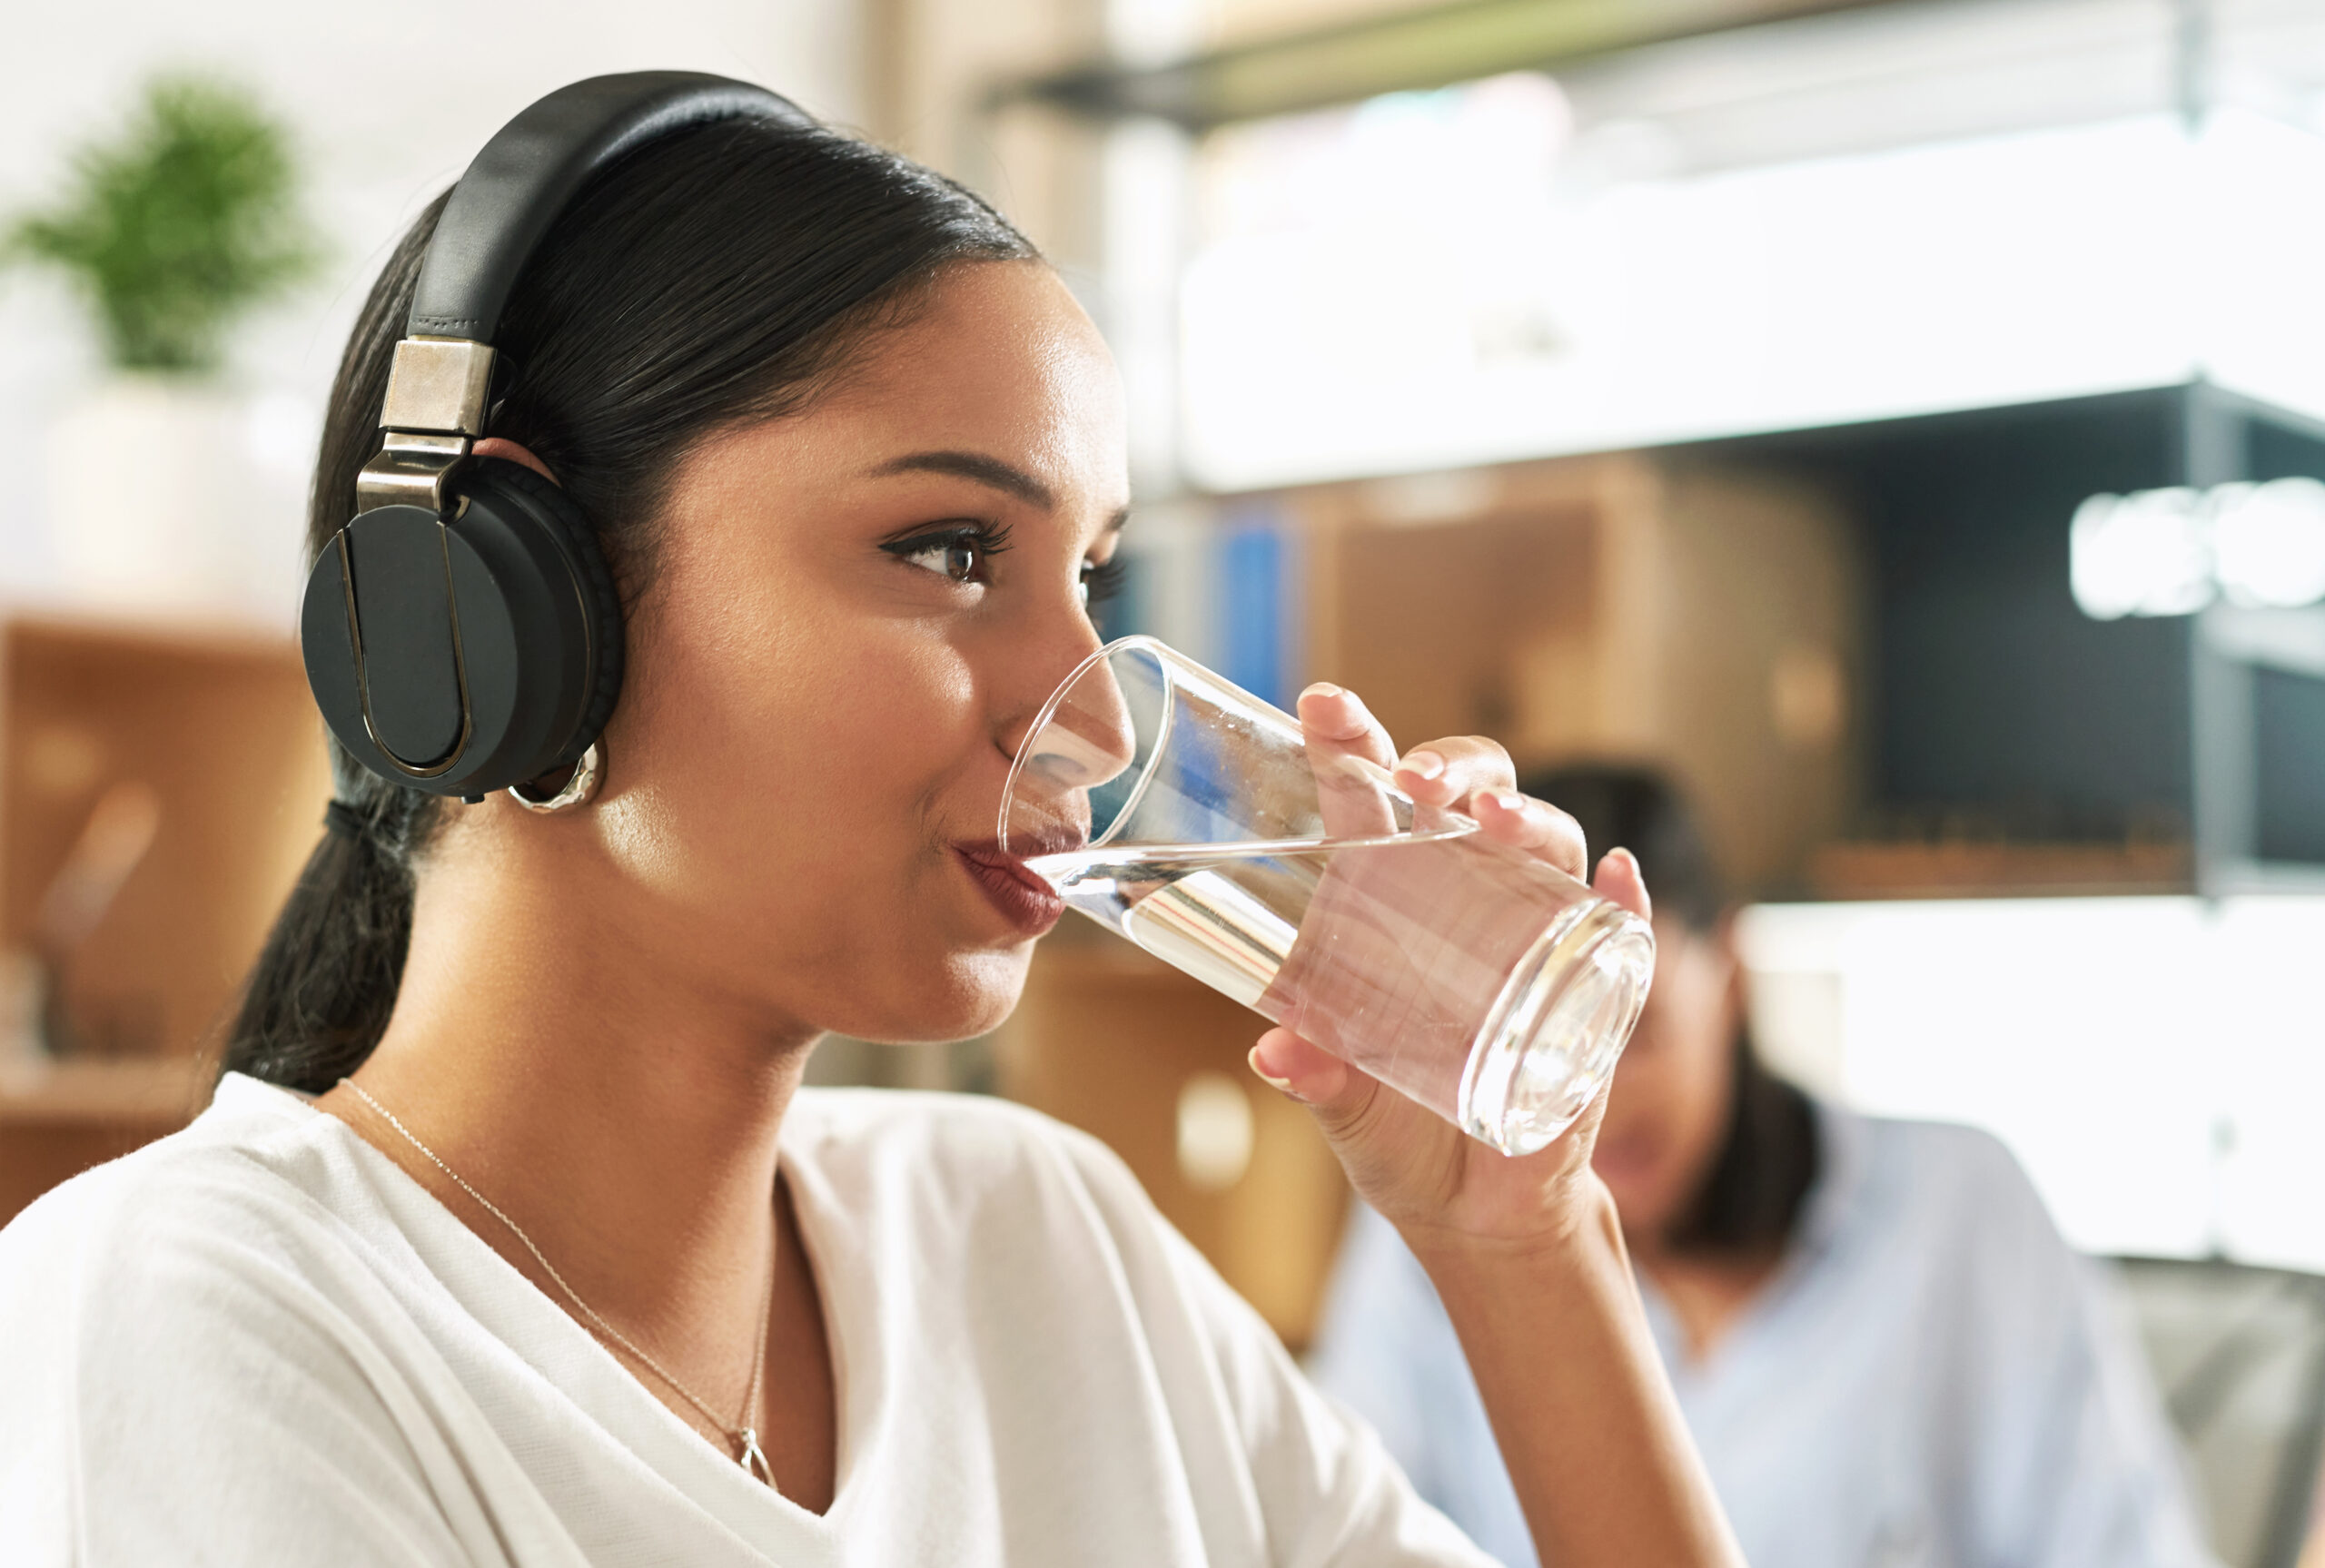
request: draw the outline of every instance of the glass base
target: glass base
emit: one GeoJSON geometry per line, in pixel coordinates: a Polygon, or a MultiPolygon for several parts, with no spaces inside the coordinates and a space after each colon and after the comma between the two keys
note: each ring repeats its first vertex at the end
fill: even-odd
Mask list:
{"type": "Polygon", "coordinates": [[[1654,943],[1649,924],[1609,902],[1590,900],[1566,912],[1533,942],[1490,1009],[1462,1074],[1456,1119],[1465,1131],[1508,1156],[1529,1155],[1547,1146],[1570,1127],[1608,1080],[1640,1014],[1653,976],[1654,943]]]}

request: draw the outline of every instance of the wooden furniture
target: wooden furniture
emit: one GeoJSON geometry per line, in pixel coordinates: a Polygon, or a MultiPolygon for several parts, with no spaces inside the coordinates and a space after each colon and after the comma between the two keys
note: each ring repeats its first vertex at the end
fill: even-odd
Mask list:
{"type": "Polygon", "coordinates": [[[80,1171],[128,1152],[187,1123],[207,1100],[212,1079],[205,1063],[191,1057],[144,1060],[20,1062],[0,1072],[0,1225],[45,1192],[80,1171]]]}
{"type": "Polygon", "coordinates": [[[183,1123],[207,1097],[202,1058],[223,1026],[266,931],[316,841],[331,784],[320,732],[294,643],[252,633],[17,616],[0,624],[0,942],[29,984],[52,986],[64,1059],[52,1070],[42,1059],[48,1042],[22,1038],[38,1008],[20,1005],[16,1036],[0,1042],[0,1222],[53,1182],[183,1123]],[[49,951],[105,802],[136,801],[146,832],[73,931],[69,951],[49,951]]]}
{"type": "Polygon", "coordinates": [[[1810,861],[1810,882],[1819,896],[1832,898],[1926,899],[1954,897],[2042,896],[2117,896],[2182,893],[2192,884],[2192,850],[2186,842],[2168,840],[2112,844],[2021,844],[1949,840],[1934,843],[1836,843],[1816,849],[1810,861]]]}
{"type": "Polygon", "coordinates": [[[1810,849],[1840,830],[1855,801],[1861,651],[1858,572],[1847,517],[1830,497],[1776,475],[1697,459],[1624,455],[1529,463],[1445,475],[1315,487],[1282,497],[1304,553],[1305,678],[1329,679],[1359,691],[1402,745],[1440,735],[1479,732],[1503,740],[1522,767],[1585,759],[1647,761],[1667,767],[1692,792],[1720,863],[1743,887],[1758,888],[1796,879],[1810,849]]]}
{"type": "Polygon", "coordinates": [[[231,1001],[275,911],[317,839],[329,783],[320,731],[293,643],[221,631],[171,631],[20,617],[0,628],[0,942],[14,950],[31,946],[42,902],[107,786],[127,780],[150,785],[161,808],[153,844],[60,976],[83,1050],[106,1056],[184,1056],[196,1050],[231,1001]]]}

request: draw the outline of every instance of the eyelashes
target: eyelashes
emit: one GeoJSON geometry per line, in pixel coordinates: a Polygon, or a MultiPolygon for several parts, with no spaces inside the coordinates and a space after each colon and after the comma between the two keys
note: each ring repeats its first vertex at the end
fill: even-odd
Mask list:
{"type": "Polygon", "coordinates": [[[1119,550],[1105,562],[1086,567],[1083,577],[1085,605],[1093,607],[1117,597],[1121,593],[1128,575],[1128,562],[1119,550]]]}
{"type": "Polygon", "coordinates": [[[902,560],[924,564],[924,567],[960,583],[982,582],[986,564],[1010,548],[1010,527],[971,520],[932,529],[884,544],[879,547],[902,560]]]}
{"type": "MultiPolygon", "coordinates": [[[[985,583],[990,561],[1010,549],[1010,527],[977,521],[967,521],[928,529],[879,546],[890,555],[961,584],[985,583]]],[[[1079,578],[1085,607],[1093,607],[1119,596],[1127,577],[1127,562],[1119,551],[1104,563],[1084,563],[1079,578]]]]}

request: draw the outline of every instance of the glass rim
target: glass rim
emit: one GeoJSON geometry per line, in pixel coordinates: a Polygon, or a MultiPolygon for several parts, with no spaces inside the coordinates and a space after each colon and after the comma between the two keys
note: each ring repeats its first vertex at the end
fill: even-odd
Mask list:
{"type": "MultiPolygon", "coordinates": [[[[1049,727],[1070,693],[1092,669],[1120,653],[1136,647],[1153,654],[1157,664],[1167,668],[1168,656],[1185,658],[1158,638],[1147,634],[1133,633],[1104,644],[1085,656],[1063,677],[1036,715],[1011,762],[998,805],[995,843],[1004,854],[1010,853],[1010,815],[1021,775],[1034,742],[1049,727]]],[[[1081,853],[1103,843],[1130,814],[1127,805],[1143,792],[1153,773],[1151,755],[1148,767],[1133,790],[1133,800],[1117,812],[1106,833],[1085,842],[1077,851],[1058,853],[1081,853]]],[[[1158,749],[1162,734],[1167,734],[1175,698],[1166,708],[1163,725],[1155,741],[1158,749]]]]}
{"type": "MultiPolygon", "coordinates": [[[[1144,651],[1166,673],[1174,661],[1242,697],[1261,712],[1280,715],[1282,711],[1149,633],[1133,633],[1113,639],[1087,655],[1064,676],[1036,715],[1010,764],[998,807],[995,844],[1010,854],[1009,818],[1025,761],[1034,741],[1050,726],[1069,694],[1094,667],[1127,651],[1144,651]]],[[[1225,845],[1197,843],[1143,846],[1149,849],[1181,849],[1196,855],[1215,849],[1232,854],[1303,853],[1323,848],[1339,849],[1455,838],[1480,831],[1476,819],[1449,808],[1436,808],[1445,825],[1427,830],[1416,826],[1383,834],[1249,841],[1225,845]]],[[[1176,718],[1178,705],[1174,687],[1166,679],[1164,709],[1142,775],[1104,831],[1073,849],[1046,853],[1083,854],[1105,845],[1131,818],[1156,772],[1153,763],[1176,718]]],[[[1379,784],[1391,794],[1412,804],[1394,784],[1389,771],[1365,759],[1350,758],[1380,772],[1379,784]]]]}

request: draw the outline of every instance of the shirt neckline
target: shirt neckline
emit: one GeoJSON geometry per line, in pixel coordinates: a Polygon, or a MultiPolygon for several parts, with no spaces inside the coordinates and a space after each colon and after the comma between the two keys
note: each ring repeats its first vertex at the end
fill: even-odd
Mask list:
{"type": "Polygon", "coordinates": [[[532,1355],[478,1316],[438,1269],[432,1281],[485,1333],[492,1336],[616,1444],[755,1547],[770,1517],[809,1538],[819,1551],[834,1550],[856,1491],[856,1395],[849,1371],[863,1360],[849,1333],[844,1297],[856,1294],[853,1282],[835,1277],[835,1251],[825,1238],[840,1231],[836,1198],[803,1148],[819,1130],[799,1125],[800,1100],[796,1096],[778,1134],[780,1169],[790,1177],[797,1227],[825,1314],[826,1346],[834,1366],[836,1448],[833,1503],[820,1515],[742,1472],[736,1463],[652,1394],[642,1380],[559,1303],[544,1292],[410,1173],[339,1118],[314,1108],[312,1096],[233,1072],[223,1078],[214,1105],[240,1080],[226,1110],[274,1110],[320,1131],[407,1204],[416,1201],[442,1219],[423,1239],[397,1224],[417,1259],[427,1266],[425,1244],[461,1252],[466,1267],[494,1277],[496,1292],[527,1318],[528,1330],[561,1342],[554,1355],[532,1355]],[[598,1415],[603,1397],[624,1403],[655,1439],[650,1451],[623,1438],[598,1415]],[[588,1387],[571,1386],[542,1364],[579,1357],[597,1375],[588,1387]]]}
{"type": "Polygon", "coordinates": [[[1841,1241],[1861,1207],[1859,1200],[1866,1178],[1868,1129],[1865,1118],[1812,1097],[1808,1102],[1818,1149],[1818,1168],[1777,1265],[1707,1355],[1691,1356],[1676,1311],[1643,1269],[1633,1269],[1644,1305],[1672,1378],[1700,1386],[1717,1381],[1739,1353],[1739,1345],[1766,1332],[1841,1241]]]}

